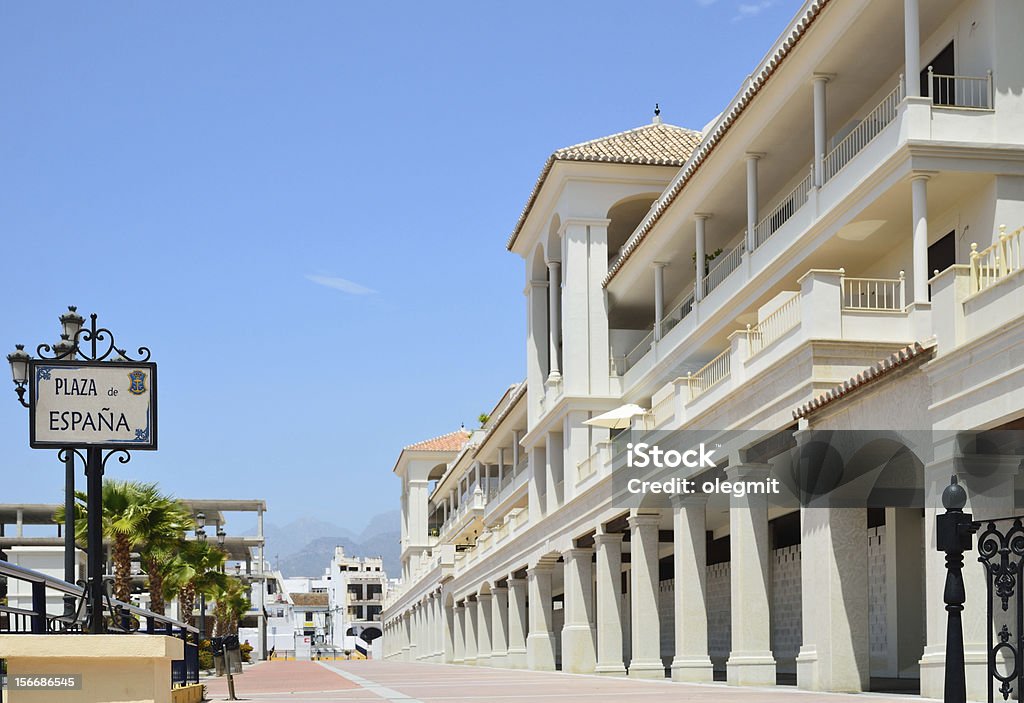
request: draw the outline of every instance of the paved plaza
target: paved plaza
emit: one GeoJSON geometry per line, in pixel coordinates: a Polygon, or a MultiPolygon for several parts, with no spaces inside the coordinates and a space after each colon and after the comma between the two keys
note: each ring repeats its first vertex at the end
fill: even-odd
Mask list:
{"type": "MultiPolygon", "coordinates": [[[[925,700],[915,696],[850,695],[806,692],[787,686],[770,689],[740,688],[719,684],[703,685],[570,674],[448,665],[379,661],[350,661],[328,662],[270,661],[247,667],[243,675],[236,677],[236,694],[239,699],[264,703],[314,701],[401,701],[405,703],[457,702],[526,703],[533,701],[552,701],[558,703],[597,703],[601,701],[640,701],[644,703],[687,702],[727,703],[733,701],[750,702],[843,703],[849,701],[868,701],[876,703],[902,703],[925,700]]],[[[210,700],[219,701],[228,698],[223,678],[206,681],[210,700]]]]}

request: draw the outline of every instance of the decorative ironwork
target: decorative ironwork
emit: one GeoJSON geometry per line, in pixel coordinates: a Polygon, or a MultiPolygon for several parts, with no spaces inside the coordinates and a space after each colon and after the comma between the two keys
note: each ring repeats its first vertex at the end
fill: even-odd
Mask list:
{"type": "MultiPolygon", "coordinates": [[[[142,358],[133,358],[128,355],[126,349],[116,347],[113,333],[107,328],[97,326],[97,313],[91,313],[89,326],[79,328],[70,341],[72,346],[62,345],[39,344],[36,351],[39,358],[49,360],[56,360],[80,358],[86,361],[105,361],[116,352],[117,356],[113,361],[144,362],[150,361],[151,353],[147,347],[140,346],[136,353],[142,358]],[[54,347],[61,346],[63,351],[54,347]]],[[[77,308],[72,306],[68,308],[73,314],[77,308]]]]}
{"type": "Polygon", "coordinates": [[[1024,670],[1019,659],[1024,652],[1024,589],[1021,584],[1024,577],[1024,520],[1018,516],[973,524],[984,529],[978,540],[979,560],[985,568],[987,588],[989,702],[994,701],[994,682],[999,681],[998,691],[1004,700],[1008,700],[1016,693],[1024,689],[1024,670]]]}

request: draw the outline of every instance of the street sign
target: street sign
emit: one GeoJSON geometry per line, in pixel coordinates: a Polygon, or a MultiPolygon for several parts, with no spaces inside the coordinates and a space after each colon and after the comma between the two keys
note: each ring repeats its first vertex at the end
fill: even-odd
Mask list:
{"type": "Polygon", "coordinates": [[[30,446],[34,448],[89,447],[157,450],[156,364],[151,362],[85,361],[32,359],[29,370],[30,424],[30,446]]]}

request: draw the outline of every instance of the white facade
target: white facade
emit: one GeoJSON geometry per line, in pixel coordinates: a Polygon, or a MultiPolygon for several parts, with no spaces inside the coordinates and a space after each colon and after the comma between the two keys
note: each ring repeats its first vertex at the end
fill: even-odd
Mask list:
{"type": "MultiPolygon", "coordinates": [[[[583,422],[629,402],[651,410],[633,423],[636,431],[739,430],[757,433],[758,441],[728,451],[728,478],[755,479],[777,472],[760,440],[806,441],[804,430],[975,431],[1020,427],[1024,412],[1024,303],[1021,253],[1024,186],[1024,4],[1010,0],[810,0],[679,168],[640,150],[634,159],[600,158],[601,140],[567,150],[583,156],[550,160],[507,247],[524,259],[527,316],[526,381],[505,393],[482,430],[448,444],[432,441],[404,449],[394,470],[402,480],[402,580],[383,611],[386,658],[706,681],[718,677],[738,686],[789,683],[817,691],[860,691],[919,680],[922,696],[940,697],[945,657],[944,567],[933,529],[939,494],[953,473],[961,473],[976,518],[1010,515],[1021,461],[945,447],[910,464],[911,490],[924,495],[922,507],[776,509],[760,497],[695,497],[665,509],[624,509],[611,499],[612,464],[621,450],[606,431],[583,422]],[[989,474],[984,491],[974,480],[973,465],[989,474]]],[[[976,605],[964,612],[969,698],[980,701],[986,692],[984,610],[976,605]]],[[[984,593],[980,566],[967,558],[968,593],[984,593]]]]}

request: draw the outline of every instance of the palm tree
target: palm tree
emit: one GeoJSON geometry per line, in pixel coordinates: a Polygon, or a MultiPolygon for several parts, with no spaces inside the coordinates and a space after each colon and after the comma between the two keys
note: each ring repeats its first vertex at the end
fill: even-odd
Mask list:
{"type": "Polygon", "coordinates": [[[227,577],[223,586],[215,588],[213,595],[216,601],[214,612],[216,620],[216,635],[223,636],[237,632],[238,620],[251,606],[251,602],[248,596],[248,590],[245,584],[241,579],[233,577],[227,577]]]}
{"type": "Polygon", "coordinates": [[[160,495],[152,504],[145,520],[140,522],[139,532],[143,540],[138,551],[148,578],[148,587],[150,595],[150,610],[159,614],[164,614],[165,608],[163,581],[170,565],[184,540],[184,533],[195,528],[190,511],[182,502],[160,495]]]}
{"type": "Polygon", "coordinates": [[[226,554],[205,540],[189,540],[181,542],[177,552],[164,570],[163,595],[168,599],[178,596],[180,612],[179,618],[191,625],[195,625],[193,610],[197,593],[212,596],[220,588],[224,588],[227,576],[220,571],[226,560],[226,554]]]}
{"type": "MultiPolygon", "coordinates": [[[[155,483],[108,479],[103,482],[102,494],[103,512],[101,521],[103,536],[111,542],[111,554],[114,570],[114,597],[127,603],[131,594],[131,553],[133,549],[144,543],[149,535],[163,535],[187,524],[177,516],[176,502],[159,492],[155,483]],[[169,520],[174,527],[160,524],[169,520]]],[[[76,540],[81,546],[87,542],[87,524],[86,493],[76,491],[76,540]]],[[[55,520],[62,523],[64,516],[63,505],[56,511],[55,520]]]]}

